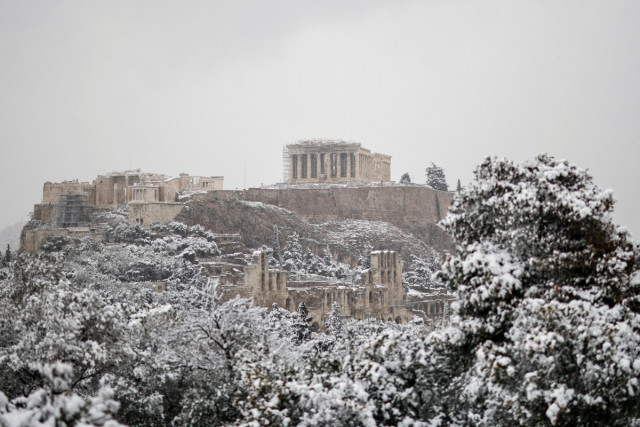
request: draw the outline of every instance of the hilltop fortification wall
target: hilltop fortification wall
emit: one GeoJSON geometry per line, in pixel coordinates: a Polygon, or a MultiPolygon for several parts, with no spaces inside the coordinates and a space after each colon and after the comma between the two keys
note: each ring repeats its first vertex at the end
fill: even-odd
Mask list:
{"type": "Polygon", "coordinates": [[[445,217],[453,198],[453,193],[438,191],[422,186],[364,186],[360,187],[296,188],[254,188],[241,191],[222,191],[194,196],[203,200],[210,198],[216,198],[224,200],[235,199],[260,202],[277,206],[294,212],[307,219],[323,221],[338,219],[360,219],[374,221],[384,221],[396,225],[410,221],[436,223],[445,217]]]}

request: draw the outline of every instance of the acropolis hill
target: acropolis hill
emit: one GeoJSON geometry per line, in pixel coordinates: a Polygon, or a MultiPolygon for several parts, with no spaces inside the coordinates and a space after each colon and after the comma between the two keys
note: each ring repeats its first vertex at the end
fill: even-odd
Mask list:
{"type": "Polygon", "coordinates": [[[269,306],[274,302],[290,310],[305,300],[313,318],[322,319],[330,310],[333,301],[338,301],[345,315],[360,318],[375,317],[385,320],[407,321],[413,317],[415,310],[431,315],[442,314],[448,296],[426,298],[421,301],[410,301],[401,283],[404,258],[409,259],[421,251],[449,249],[452,240],[435,224],[446,215],[453,193],[437,191],[423,185],[394,183],[390,179],[391,156],[371,152],[357,142],[304,141],[286,146],[284,160],[284,183],[266,187],[241,190],[223,190],[223,177],[182,175],[173,177],[136,170],[99,175],[90,183],[76,180],[44,184],[42,202],[34,206],[33,222],[22,231],[21,245],[24,250],[36,253],[51,235],[74,239],[88,236],[109,243],[108,229],[96,220],[96,214],[113,210],[125,211],[130,223],[144,227],[153,223],[176,220],[189,225],[199,224],[217,235],[218,244],[233,260],[200,260],[210,277],[219,280],[230,297],[236,294],[253,298],[255,304],[269,306]],[[370,240],[373,248],[384,251],[371,253],[371,268],[357,289],[317,278],[301,284],[282,272],[270,269],[264,255],[251,254],[255,249],[272,244],[273,226],[277,225],[284,236],[296,230],[304,247],[316,253],[328,247],[339,262],[355,265],[354,250],[363,250],[332,239],[339,222],[370,240]],[[376,236],[366,236],[375,227],[385,230],[376,236]],[[230,274],[238,267],[246,272],[242,275],[230,274]],[[238,253],[245,253],[244,261],[238,263],[238,253]]]}

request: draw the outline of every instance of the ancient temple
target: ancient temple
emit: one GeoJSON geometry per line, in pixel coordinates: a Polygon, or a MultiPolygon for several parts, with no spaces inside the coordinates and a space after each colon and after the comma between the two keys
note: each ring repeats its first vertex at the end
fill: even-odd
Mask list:
{"type": "Polygon", "coordinates": [[[390,181],[390,172],[391,156],[378,153],[373,153],[368,149],[362,147],[360,143],[329,140],[307,140],[285,146],[285,181],[289,184],[333,182],[348,182],[367,181],[371,182],[390,181]]]}

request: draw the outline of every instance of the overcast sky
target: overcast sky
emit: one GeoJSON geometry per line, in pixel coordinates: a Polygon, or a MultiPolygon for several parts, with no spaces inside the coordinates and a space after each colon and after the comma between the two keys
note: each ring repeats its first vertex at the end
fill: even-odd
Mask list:
{"type": "Polygon", "coordinates": [[[333,138],[360,142],[366,147],[392,156],[392,180],[408,171],[415,182],[424,182],[424,170],[432,161],[444,168],[450,186],[471,181],[474,168],[489,154],[523,161],[545,152],[589,169],[600,187],[614,189],[618,201],[615,220],[640,237],[639,193],[640,163],[640,0],[458,1],[453,0],[389,1],[301,0],[161,1],[0,1],[0,177],[2,181],[0,228],[24,218],[41,199],[43,182],[75,179],[90,181],[98,174],[135,168],[166,174],[224,175],[226,190],[280,182],[282,175],[282,147],[305,138],[333,138]]]}

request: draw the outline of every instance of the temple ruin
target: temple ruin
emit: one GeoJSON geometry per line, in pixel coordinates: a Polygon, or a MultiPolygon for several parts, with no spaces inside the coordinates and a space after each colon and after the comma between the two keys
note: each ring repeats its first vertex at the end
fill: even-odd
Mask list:
{"type": "Polygon", "coordinates": [[[356,182],[360,181],[377,182],[390,182],[390,172],[391,156],[378,153],[373,153],[368,149],[362,147],[361,143],[329,140],[306,140],[293,144],[287,145],[284,152],[284,181],[288,184],[313,183],[356,182]]]}
{"type": "Polygon", "coordinates": [[[410,321],[415,316],[442,317],[450,299],[445,296],[439,296],[437,301],[422,303],[423,307],[409,308],[413,305],[407,301],[407,294],[402,285],[402,274],[403,264],[399,255],[393,251],[373,251],[370,257],[370,268],[361,273],[360,281],[355,282],[341,281],[325,277],[308,275],[288,277],[284,271],[269,268],[267,254],[259,251],[254,253],[251,264],[244,269],[244,288],[237,286],[226,287],[225,294],[227,298],[237,295],[252,297],[256,306],[270,307],[274,304],[294,312],[300,303],[304,302],[313,321],[311,329],[322,330],[327,318],[333,307],[333,303],[337,301],[340,316],[362,320],[371,318],[399,323],[410,321]]]}

